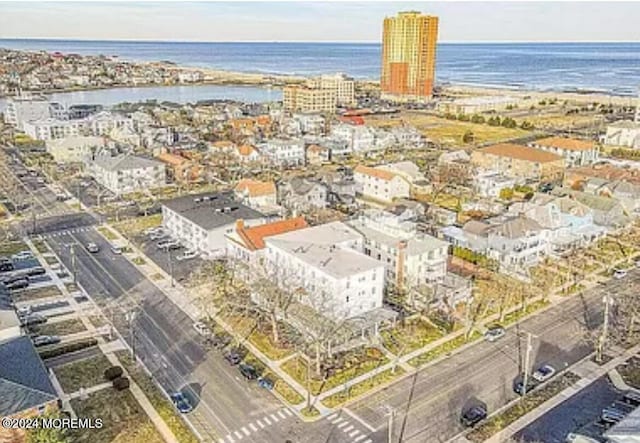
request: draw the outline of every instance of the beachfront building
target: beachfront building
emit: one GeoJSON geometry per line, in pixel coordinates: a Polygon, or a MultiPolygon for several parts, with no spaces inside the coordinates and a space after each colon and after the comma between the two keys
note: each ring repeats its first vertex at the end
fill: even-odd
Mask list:
{"type": "Polygon", "coordinates": [[[283,90],[283,104],[285,109],[292,112],[319,112],[334,113],[337,106],[337,98],[336,91],[330,89],[314,88],[304,85],[288,85],[283,90]]]}
{"type": "Polygon", "coordinates": [[[63,138],[47,140],[45,144],[46,150],[53,158],[56,163],[83,162],[95,152],[106,145],[105,139],[101,137],[87,136],[72,136],[63,138]]]}
{"type": "Polygon", "coordinates": [[[331,90],[335,92],[337,105],[343,107],[354,106],[356,102],[355,97],[355,82],[353,78],[349,77],[342,73],[331,74],[333,75],[328,74],[313,78],[308,81],[307,85],[312,88],[331,90]]]}
{"type": "Polygon", "coordinates": [[[559,137],[549,137],[533,141],[527,145],[530,147],[562,156],[565,160],[566,167],[574,167],[590,165],[598,161],[599,155],[599,150],[595,143],[591,141],[571,138],[559,137]]]}
{"type": "Polygon", "coordinates": [[[493,170],[505,176],[515,178],[521,181],[549,182],[562,179],[565,166],[564,158],[556,154],[525,146],[509,143],[502,143],[473,151],[471,155],[471,161],[474,166],[487,170],[493,170]]]}
{"type": "Polygon", "coordinates": [[[24,130],[24,123],[36,120],[43,120],[51,118],[55,118],[64,119],[64,109],[57,103],[49,102],[47,98],[43,96],[21,96],[7,98],[5,116],[5,121],[20,130],[24,130]]]}
{"type": "Polygon", "coordinates": [[[47,141],[69,137],[74,137],[82,134],[84,127],[82,120],[61,120],[53,118],[48,118],[44,119],[25,121],[22,125],[23,131],[30,137],[34,139],[47,141]]]}
{"type": "Polygon", "coordinates": [[[436,47],[438,32],[438,17],[426,15],[413,11],[408,12],[401,12],[395,17],[388,17],[384,19],[383,27],[382,56],[381,89],[383,99],[402,101],[426,101],[432,97],[435,78],[436,47]]]}
{"type": "Polygon", "coordinates": [[[620,121],[608,125],[606,133],[604,137],[604,144],[608,146],[623,147],[638,149],[640,149],[640,121],[635,121],[626,120],[620,121]]]}
{"type": "Polygon", "coordinates": [[[469,115],[482,113],[492,111],[501,111],[506,109],[510,109],[518,105],[518,99],[507,96],[482,96],[480,97],[463,98],[449,101],[445,101],[438,103],[437,108],[439,112],[457,115],[469,115]]]}

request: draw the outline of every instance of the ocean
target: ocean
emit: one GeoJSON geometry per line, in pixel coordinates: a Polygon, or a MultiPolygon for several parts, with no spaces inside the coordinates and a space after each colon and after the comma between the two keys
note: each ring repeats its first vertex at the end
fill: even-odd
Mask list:
{"type": "MultiPolygon", "coordinates": [[[[603,92],[619,95],[636,95],[640,84],[640,43],[517,43],[475,44],[442,43],[438,45],[436,74],[437,82],[541,90],[556,90],[561,91],[584,90],[603,92]]],[[[323,73],[344,72],[360,79],[379,79],[381,52],[381,44],[363,43],[206,43],[180,42],[98,41],[0,39],[0,47],[27,50],[59,51],[65,53],[116,55],[126,60],[149,61],[164,60],[187,66],[206,67],[233,71],[284,74],[313,75],[323,73]]]]}

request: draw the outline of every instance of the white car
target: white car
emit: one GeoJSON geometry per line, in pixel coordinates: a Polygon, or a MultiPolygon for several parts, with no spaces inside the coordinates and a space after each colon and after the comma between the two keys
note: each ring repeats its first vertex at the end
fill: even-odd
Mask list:
{"type": "Polygon", "coordinates": [[[118,246],[112,246],[111,249],[112,253],[116,255],[121,255],[122,253],[122,248],[118,246]]]}
{"type": "Polygon", "coordinates": [[[13,258],[17,260],[24,260],[33,258],[34,256],[32,252],[28,250],[23,250],[13,255],[12,258],[13,258]]]}
{"type": "Polygon", "coordinates": [[[202,322],[195,322],[193,326],[196,331],[201,335],[206,337],[211,336],[212,333],[210,329],[202,322]]]}
{"type": "Polygon", "coordinates": [[[550,365],[543,365],[533,373],[532,377],[537,381],[539,382],[543,382],[551,378],[556,372],[555,368],[554,368],[550,365]]]}
{"type": "Polygon", "coordinates": [[[19,317],[23,317],[31,314],[32,313],[32,309],[31,306],[24,306],[16,309],[16,312],[19,317]]]}
{"type": "Polygon", "coordinates": [[[198,252],[193,250],[186,250],[180,255],[175,258],[179,261],[188,260],[198,257],[198,252]]]}
{"type": "Polygon", "coordinates": [[[620,269],[615,269],[613,275],[614,278],[619,279],[626,277],[628,271],[620,269]]]}

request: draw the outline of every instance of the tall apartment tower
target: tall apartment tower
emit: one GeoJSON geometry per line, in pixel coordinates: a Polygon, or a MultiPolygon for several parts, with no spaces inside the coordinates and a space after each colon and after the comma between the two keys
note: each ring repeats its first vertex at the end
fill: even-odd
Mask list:
{"type": "Polygon", "coordinates": [[[381,88],[383,98],[399,101],[428,101],[432,96],[435,77],[436,46],[438,31],[438,17],[426,15],[413,11],[398,13],[397,17],[388,17],[384,19],[383,30],[381,88]]]}

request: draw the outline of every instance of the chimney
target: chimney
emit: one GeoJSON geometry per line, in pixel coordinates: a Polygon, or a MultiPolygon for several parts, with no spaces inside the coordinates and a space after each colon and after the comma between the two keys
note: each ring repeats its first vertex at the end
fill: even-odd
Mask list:
{"type": "Polygon", "coordinates": [[[242,219],[238,219],[236,222],[236,231],[240,231],[244,230],[244,220],[242,219]]]}

